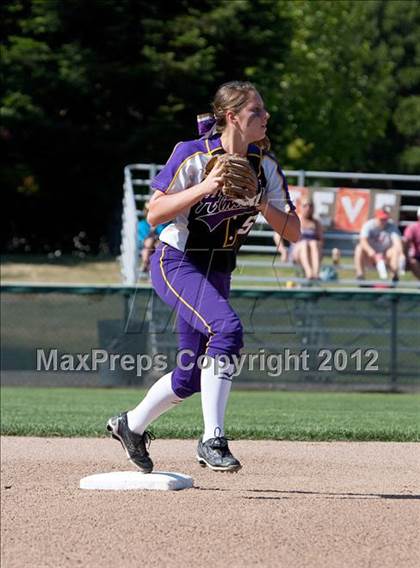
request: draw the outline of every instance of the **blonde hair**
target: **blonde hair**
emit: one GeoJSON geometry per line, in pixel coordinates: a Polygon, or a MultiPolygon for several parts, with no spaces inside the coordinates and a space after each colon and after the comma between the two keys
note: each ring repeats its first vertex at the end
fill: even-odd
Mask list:
{"type": "MultiPolygon", "coordinates": [[[[236,114],[240,112],[248,102],[249,94],[252,92],[258,93],[257,89],[251,82],[245,81],[231,81],[221,85],[215,95],[212,105],[214,116],[216,120],[215,131],[221,133],[226,127],[226,112],[231,111],[236,114]]],[[[270,149],[270,139],[266,136],[263,140],[252,142],[267,151],[270,149]]]]}

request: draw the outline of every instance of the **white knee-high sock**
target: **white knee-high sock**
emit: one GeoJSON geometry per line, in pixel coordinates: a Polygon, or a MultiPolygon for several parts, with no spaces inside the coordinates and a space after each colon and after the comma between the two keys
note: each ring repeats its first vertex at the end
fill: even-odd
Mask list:
{"type": "Polygon", "coordinates": [[[211,364],[206,368],[201,370],[201,395],[204,424],[204,433],[202,439],[204,441],[215,437],[216,434],[220,436],[224,436],[224,419],[226,407],[232,384],[232,376],[234,369],[233,364],[224,364],[220,361],[209,357],[211,364]]]}
{"type": "Polygon", "coordinates": [[[178,397],[172,389],[171,379],[172,371],[162,377],[150,388],[145,397],[135,408],[127,413],[127,419],[130,430],[141,435],[149,424],[170,408],[180,403],[183,399],[178,397]]]}

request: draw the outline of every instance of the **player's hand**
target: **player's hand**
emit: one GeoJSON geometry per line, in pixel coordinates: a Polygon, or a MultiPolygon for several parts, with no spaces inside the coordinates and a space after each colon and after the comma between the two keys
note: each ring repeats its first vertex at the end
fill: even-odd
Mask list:
{"type": "Polygon", "coordinates": [[[223,187],[223,182],[222,165],[217,163],[215,165],[207,176],[199,185],[203,195],[212,195],[216,193],[223,187]]]}

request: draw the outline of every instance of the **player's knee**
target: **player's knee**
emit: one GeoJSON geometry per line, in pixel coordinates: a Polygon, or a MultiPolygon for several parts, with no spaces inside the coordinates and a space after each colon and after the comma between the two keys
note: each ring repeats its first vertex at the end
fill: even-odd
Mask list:
{"type": "Polygon", "coordinates": [[[239,318],[236,314],[231,314],[233,315],[221,321],[219,325],[219,332],[228,335],[236,335],[242,337],[243,333],[243,327],[241,322],[239,318]]]}
{"type": "Polygon", "coordinates": [[[235,313],[231,317],[219,321],[215,331],[215,337],[212,339],[211,344],[220,346],[221,352],[228,353],[238,353],[243,346],[243,327],[239,318],[235,313]]]}

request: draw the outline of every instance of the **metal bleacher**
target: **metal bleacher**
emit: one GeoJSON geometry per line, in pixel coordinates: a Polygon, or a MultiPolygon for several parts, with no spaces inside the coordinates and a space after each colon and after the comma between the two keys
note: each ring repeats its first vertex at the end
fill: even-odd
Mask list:
{"type": "MultiPolygon", "coordinates": [[[[416,218],[416,210],[420,203],[420,175],[409,175],[353,172],[330,172],[320,171],[286,170],[285,173],[289,183],[299,186],[336,191],[338,187],[390,190],[395,194],[399,195],[401,200],[399,224],[401,231],[416,218]]],[[[137,220],[143,216],[143,205],[150,197],[150,183],[154,176],[162,169],[163,165],[139,163],[126,166],[124,170],[124,195],[121,258],[121,269],[123,283],[132,285],[138,282],[138,263],[139,253],[137,241],[137,220]]],[[[263,217],[259,216],[238,256],[238,268],[257,267],[272,267],[276,249],[273,240],[273,232],[263,217]],[[267,259],[248,259],[251,253],[267,255],[267,259]]],[[[352,258],[354,247],[358,239],[358,233],[326,230],[324,252],[328,256],[334,247],[340,248],[343,259],[341,269],[353,269],[352,258]]],[[[284,279],[266,277],[241,275],[240,273],[234,275],[234,281],[246,280],[252,282],[278,283],[284,279]]],[[[291,264],[280,263],[276,260],[277,267],[291,267],[291,264]]],[[[350,285],[357,283],[349,280],[341,283],[350,285]]],[[[302,279],[294,278],[298,284],[302,279]]]]}

